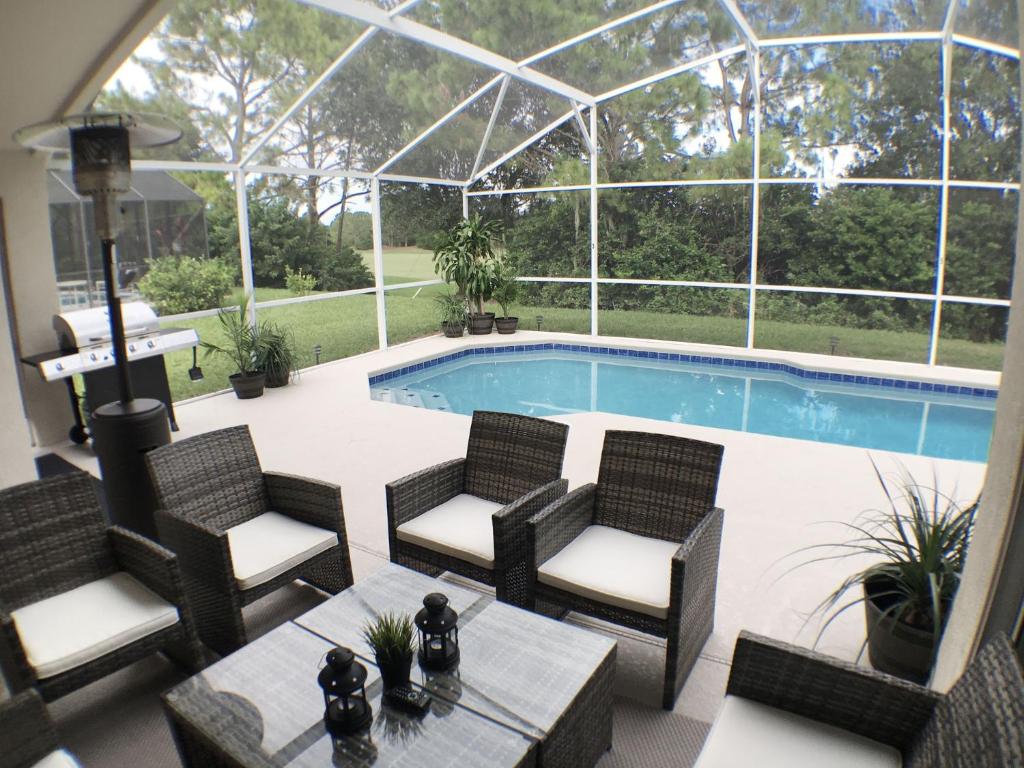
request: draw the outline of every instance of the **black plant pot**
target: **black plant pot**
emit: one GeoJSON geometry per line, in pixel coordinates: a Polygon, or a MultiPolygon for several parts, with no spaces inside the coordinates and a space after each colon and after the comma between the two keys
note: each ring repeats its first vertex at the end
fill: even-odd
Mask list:
{"type": "Polygon", "coordinates": [[[463,336],[464,330],[464,323],[442,323],[442,330],[445,336],[449,338],[459,338],[463,336]]]}
{"type": "Polygon", "coordinates": [[[469,331],[470,335],[486,335],[491,333],[492,328],[494,321],[494,313],[485,313],[481,315],[475,314],[469,314],[469,331]]]}
{"type": "Polygon", "coordinates": [[[866,625],[868,636],[868,649],[871,665],[877,670],[919,683],[925,683],[930,674],[934,652],[934,637],[932,631],[918,628],[897,620],[884,613],[893,600],[884,593],[892,591],[888,578],[881,577],[867,580],[864,584],[866,625]]]}
{"type": "Polygon", "coordinates": [[[383,662],[379,656],[375,658],[380,671],[384,691],[388,691],[394,688],[402,686],[409,686],[413,653],[410,651],[407,656],[395,662],[383,662]]]}
{"type": "Polygon", "coordinates": [[[518,317],[500,317],[495,319],[495,325],[499,334],[511,334],[516,332],[518,321],[518,317]]]}
{"type": "Polygon", "coordinates": [[[275,370],[268,370],[265,375],[265,387],[272,388],[282,387],[286,385],[290,382],[291,370],[275,370]]]}
{"type": "Polygon", "coordinates": [[[250,399],[257,398],[263,395],[265,383],[265,375],[262,371],[257,373],[236,373],[229,376],[229,380],[233,388],[238,399],[250,399]]]}

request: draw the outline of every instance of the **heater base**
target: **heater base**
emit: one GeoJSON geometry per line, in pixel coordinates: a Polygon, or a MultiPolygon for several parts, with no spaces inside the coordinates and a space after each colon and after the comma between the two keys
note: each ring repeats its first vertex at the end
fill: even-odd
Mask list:
{"type": "Polygon", "coordinates": [[[155,495],[143,457],[146,452],[171,442],[166,407],[158,400],[142,398],[125,403],[118,401],[99,406],[91,414],[90,429],[96,454],[98,458],[112,523],[126,527],[152,539],[158,538],[153,515],[157,505],[155,495]]]}

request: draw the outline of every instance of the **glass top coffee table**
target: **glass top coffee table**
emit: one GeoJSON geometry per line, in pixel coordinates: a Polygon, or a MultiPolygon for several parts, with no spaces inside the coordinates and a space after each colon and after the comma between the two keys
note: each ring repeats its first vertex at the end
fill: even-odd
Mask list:
{"type": "Polygon", "coordinates": [[[383,766],[395,764],[430,768],[446,766],[590,766],[611,746],[615,643],[610,639],[494,601],[492,597],[389,564],[290,623],[274,630],[168,692],[164,697],[182,753],[192,765],[290,766],[383,766]],[[459,614],[460,664],[448,673],[427,672],[414,664],[412,682],[432,693],[431,709],[424,717],[413,716],[382,705],[380,677],[360,630],[367,620],[390,610],[415,614],[425,594],[440,591],[459,614]],[[315,678],[325,653],[336,644],[351,647],[368,669],[367,690],[375,716],[367,736],[332,741],[323,726],[323,699],[315,678]]]}

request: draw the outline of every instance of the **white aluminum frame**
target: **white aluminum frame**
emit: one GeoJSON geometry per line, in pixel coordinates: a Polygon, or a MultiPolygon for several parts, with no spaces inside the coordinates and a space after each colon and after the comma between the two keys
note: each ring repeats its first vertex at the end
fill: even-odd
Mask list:
{"type": "MultiPolygon", "coordinates": [[[[421,0],[406,0],[389,11],[359,0],[297,0],[360,21],[368,26],[246,151],[239,163],[140,160],[133,163],[138,170],[201,171],[231,175],[235,189],[243,288],[250,301],[250,322],[255,322],[257,308],[372,294],[376,297],[379,347],[388,348],[385,292],[394,289],[435,285],[443,281],[433,280],[385,286],[383,282],[383,248],[380,211],[380,183],[389,182],[450,186],[461,188],[463,217],[468,217],[471,197],[589,191],[591,276],[568,278],[525,276],[520,281],[590,284],[591,335],[598,335],[598,287],[602,284],[650,285],[743,290],[749,295],[746,347],[755,347],[756,299],[758,292],[788,292],[877,297],[931,302],[934,308],[928,355],[928,364],[936,364],[941,327],[941,306],[946,303],[1009,307],[1009,300],[948,295],[944,292],[949,189],[985,189],[1021,192],[1021,183],[950,179],[950,89],[953,52],[960,45],[1020,61],[1020,50],[956,32],[956,0],[949,1],[942,31],[856,33],[759,38],[734,0],[717,0],[738,29],[743,42],[594,96],[532,68],[532,64],[624,25],[679,4],[682,0],[662,0],[604,23],[516,62],[402,15],[421,0]],[[858,43],[936,42],[941,58],[943,123],[941,179],[762,178],[760,172],[761,109],[759,87],[755,87],[754,127],[751,178],[704,180],[700,179],[627,182],[600,182],[598,173],[597,106],[607,100],[745,52],[756,82],[760,75],[760,52],[767,48],[858,43]],[[916,186],[937,188],[940,194],[935,287],[931,294],[826,287],[761,284],[757,281],[760,187],[779,184],[916,186]],[[494,70],[496,75],[372,171],[253,163],[257,155],[299,109],[381,30],[442,50],[494,70]],[[256,174],[350,178],[369,182],[374,250],[374,287],[256,303],[251,249],[249,244],[246,176],[256,174]],[[598,196],[601,189],[710,186],[751,186],[750,279],[745,283],[601,278],[598,271],[598,196]],[[573,119],[583,138],[590,167],[589,184],[511,189],[470,189],[476,183],[567,121],[573,119]],[[500,89],[468,180],[457,180],[388,173],[389,169],[496,86],[500,89]],[[566,98],[571,109],[486,166],[480,168],[509,84],[514,78],[566,98]],[[589,126],[582,108],[589,108],[589,126]]],[[[216,310],[175,315],[173,320],[212,316],[216,310]]],[[[67,160],[54,160],[49,167],[67,169],[67,160]]]]}

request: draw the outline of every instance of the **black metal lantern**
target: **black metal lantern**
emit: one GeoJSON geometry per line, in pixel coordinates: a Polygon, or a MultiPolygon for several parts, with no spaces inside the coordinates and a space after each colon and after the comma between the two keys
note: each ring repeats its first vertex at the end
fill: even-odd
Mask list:
{"type": "Polygon", "coordinates": [[[371,724],[373,716],[372,709],[366,696],[365,683],[367,672],[366,668],[355,660],[355,656],[349,648],[337,647],[328,652],[326,656],[326,666],[320,670],[317,681],[324,693],[325,712],[324,717],[327,730],[333,737],[356,732],[371,724]]]}
{"type": "Polygon", "coordinates": [[[429,593],[423,600],[424,607],[416,614],[415,623],[419,631],[419,661],[425,668],[443,670],[455,665],[459,659],[458,632],[457,624],[458,614],[448,606],[448,598],[440,593],[429,593]]]}

